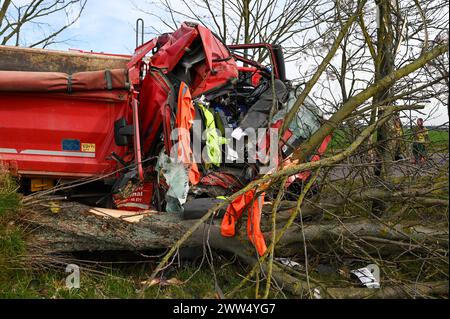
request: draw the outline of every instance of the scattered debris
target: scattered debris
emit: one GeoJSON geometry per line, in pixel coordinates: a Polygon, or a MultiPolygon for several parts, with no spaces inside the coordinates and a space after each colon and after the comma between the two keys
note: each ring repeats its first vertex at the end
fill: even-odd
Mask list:
{"type": "Polygon", "coordinates": [[[366,267],[351,271],[352,274],[356,275],[363,285],[364,285],[368,288],[380,288],[380,284],[379,269],[377,265],[369,265],[366,267]]]}
{"type": "Polygon", "coordinates": [[[167,202],[166,211],[169,213],[183,213],[183,206],[186,202],[189,191],[189,180],[188,175],[186,169],[182,163],[173,163],[170,157],[163,153],[161,153],[158,160],[157,166],[157,170],[161,172],[165,179],[165,180],[169,187],[165,197],[167,202]]]}
{"type": "Polygon", "coordinates": [[[141,285],[148,288],[154,286],[158,285],[161,286],[180,286],[184,284],[184,282],[176,278],[167,279],[161,278],[154,278],[156,279],[143,281],[142,280],[141,285]]]}
{"type": "Polygon", "coordinates": [[[137,213],[135,212],[117,210],[100,208],[94,208],[90,210],[89,209],[89,213],[96,214],[94,215],[105,217],[110,217],[123,220],[124,221],[131,223],[138,223],[144,218],[152,215],[158,213],[154,211],[146,211],[137,213]]]}
{"type": "Polygon", "coordinates": [[[59,203],[55,201],[51,201],[50,203],[49,201],[50,210],[52,213],[57,214],[60,212],[61,208],[60,204],[59,203]]]}
{"type": "Polygon", "coordinates": [[[298,270],[302,270],[305,268],[302,265],[297,262],[290,260],[292,259],[286,258],[276,258],[275,260],[281,263],[282,265],[287,266],[293,268],[297,268],[298,270]]]}
{"type": "Polygon", "coordinates": [[[313,295],[315,299],[322,299],[322,297],[319,289],[317,288],[315,288],[314,291],[313,295]]]}

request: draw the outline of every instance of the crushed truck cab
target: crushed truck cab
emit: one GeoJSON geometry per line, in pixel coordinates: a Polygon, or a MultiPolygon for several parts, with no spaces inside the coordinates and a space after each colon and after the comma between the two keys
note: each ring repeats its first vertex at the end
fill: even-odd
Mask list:
{"type": "MultiPolygon", "coordinates": [[[[210,198],[212,204],[231,195],[262,174],[275,170],[288,161],[297,147],[319,129],[323,119],[322,112],[310,99],[306,101],[281,139],[270,140],[270,132],[281,127],[286,114],[302,91],[287,80],[281,46],[266,44],[226,45],[206,27],[186,22],[177,31],[163,35],[139,46],[132,56],[75,51],[67,52],[0,47],[0,162],[25,180],[31,179],[35,189],[82,178],[94,185],[100,181],[105,187],[93,187],[87,191],[101,191],[95,203],[100,206],[125,210],[144,210],[152,208],[161,211],[184,214],[187,219],[199,213],[194,200],[199,202],[203,211],[208,207],[204,198],[210,198]],[[276,166],[262,173],[264,152],[272,148],[276,166]],[[252,131],[264,130],[262,135],[251,136],[252,131]]],[[[264,203],[264,194],[249,193],[242,196],[223,213],[223,236],[234,235],[234,218],[251,204],[256,219],[249,220],[249,236],[261,254],[266,248],[259,230],[258,212],[264,203]]],[[[306,181],[310,176],[309,171],[290,177],[286,187],[306,181]]],[[[318,160],[324,153],[330,140],[328,137],[310,160],[318,160]]]]}

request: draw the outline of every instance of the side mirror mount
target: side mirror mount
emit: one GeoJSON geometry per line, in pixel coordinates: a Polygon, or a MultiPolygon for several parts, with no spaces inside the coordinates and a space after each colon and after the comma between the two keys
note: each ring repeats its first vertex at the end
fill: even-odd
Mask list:
{"type": "Polygon", "coordinates": [[[126,118],[122,118],[118,120],[117,120],[114,125],[115,141],[116,145],[121,146],[125,146],[129,145],[130,141],[130,137],[134,135],[134,129],[133,125],[128,125],[125,119],[126,118]]]}

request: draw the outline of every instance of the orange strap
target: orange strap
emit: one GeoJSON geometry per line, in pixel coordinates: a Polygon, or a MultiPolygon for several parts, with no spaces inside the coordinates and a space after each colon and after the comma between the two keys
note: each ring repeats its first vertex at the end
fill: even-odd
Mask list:
{"type": "Polygon", "coordinates": [[[264,198],[265,194],[263,194],[258,198],[254,200],[255,192],[256,191],[252,190],[235,199],[228,207],[221,226],[221,232],[224,237],[231,237],[235,236],[235,227],[236,223],[242,216],[245,209],[248,211],[247,232],[248,237],[257,250],[260,256],[264,255],[267,249],[266,243],[260,228],[261,214],[262,208],[264,204],[264,198]]]}
{"type": "Polygon", "coordinates": [[[178,134],[179,147],[178,152],[178,158],[184,163],[190,165],[189,176],[189,180],[193,185],[197,185],[200,181],[200,175],[197,164],[192,160],[192,154],[190,134],[185,134],[186,132],[190,132],[195,116],[195,110],[189,88],[184,82],[181,82],[178,100],[178,108],[176,120],[176,127],[179,129],[178,134]]]}

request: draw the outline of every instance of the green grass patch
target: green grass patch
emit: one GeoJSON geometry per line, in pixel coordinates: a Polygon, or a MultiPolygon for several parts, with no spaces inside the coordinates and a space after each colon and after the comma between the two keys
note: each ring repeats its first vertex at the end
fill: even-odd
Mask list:
{"type": "MultiPolygon", "coordinates": [[[[354,137],[358,135],[358,132],[352,132],[350,128],[343,128],[337,129],[334,133],[333,138],[327,150],[341,150],[347,148],[354,141],[354,137]]],[[[430,142],[430,146],[432,149],[436,149],[448,147],[449,143],[449,131],[443,130],[436,130],[430,129],[429,132],[430,142]]],[[[410,140],[412,144],[412,134],[410,129],[405,128],[404,131],[405,136],[404,137],[405,140],[410,140]]],[[[411,148],[411,145],[407,146],[411,148]]],[[[376,141],[376,135],[375,138],[376,141]]]]}
{"type": "Polygon", "coordinates": [[[25,252],[25,245],[21,229],[14,223],[14,215],[17,211],[19,209],[20,197],[17,191],[18,187],[16,181],[0,167],[0,272],[5,273],[11,268],[18,267],[20,263],[17,258],[25,252]]]}
{"type": "MultiPolygon", "coordinates": [[[[35,272],[24,270],[19,270],[0,277],[0,298],[15,298],[38,299],[44,298],[61,299],[135,299],[139,298],[156,299],[208,299],[215,298],[216,294],[212,273],[209,267],[205,265],[198,272],[196,266],[188,265],[172,270],[166,278],[175,278],[182,282],[187,281],[183,284],[163,286],[156,285],[146,289],[143,293],[141,291],[143,287],[142,283],[150,276],[152,270],[147,267],[137,266],[133,265],[119,268],[110,266],[106,271],[103,267],[104,275],[93,274],[90,270],[81,268],[80,289],[67,289],[65,283],[66,274],[63,269],[35,272]]],[[[217,278],[220,286],[225,292],[230,290],[239,283],[242,277],[238,276],[235,266],[231,265],[223,269],[217,269],[217,278]]],[[[254,285],[250,284],[236,296],[239,298],[254,298],[254,285]]]]}
{"type": "Polygon", "coordinates": [[[17,192],[18,186],[16,181],[0,166],[0,220],[7,214],[16,212],[19,207],[20,200],[20,196],[17,192]]]}
{"type": "Polygon", "coordinates": [[[0,225],[0,268],[2,259],[10,260],[17,256],[22,255],[25,251],[25,244],[23,240],[23,235],[21,229],[12,225],[0,225]]]}
{"type": "Polygon", "coordinates": [[[449,143],[449,132],[447,131],[441,131],[433,130],[429,132],[430,139],[433,146],[438,147],[448,147],[449,143]]]}

